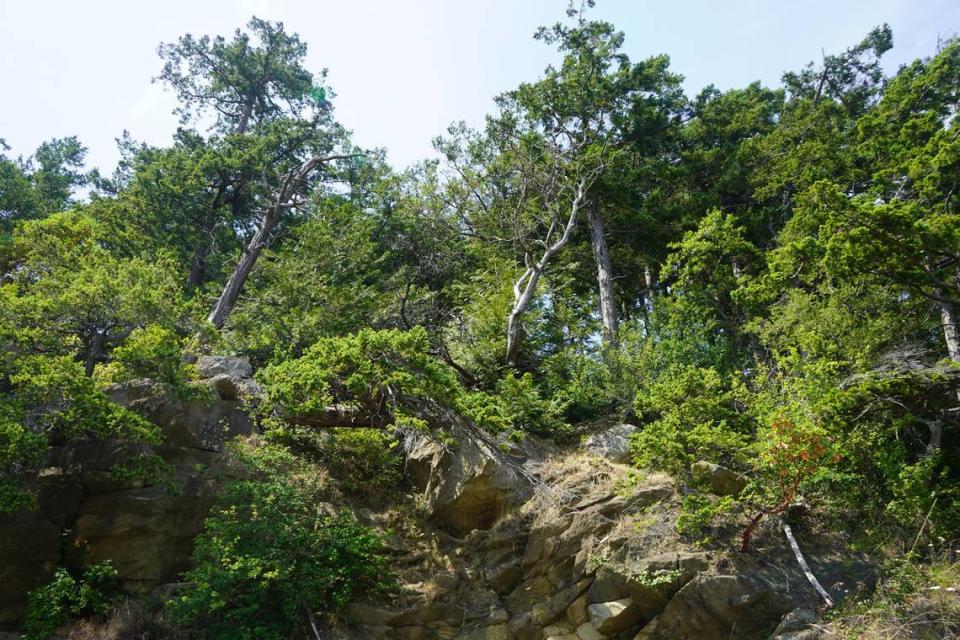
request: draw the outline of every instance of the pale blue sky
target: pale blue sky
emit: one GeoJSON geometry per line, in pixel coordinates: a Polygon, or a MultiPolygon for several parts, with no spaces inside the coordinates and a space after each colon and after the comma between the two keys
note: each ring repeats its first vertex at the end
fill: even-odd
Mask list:
{"type": "MultiPolygon", "coordinates": [[[[536,77],[553,57],[551,50],[531,38],[536,26],[561,20],[567,0],[172,0],[148,2],[129,0],[0,0],[0,134],[17,154],[29,154],[43,139],[76,134],[89,149],[88,163],[110,172],[118,159],[114,141],[126,127],[137,140],[165,145],[176,127],[171,94],[149,81],[160,69],[155,47],[184,33],[229,34],[251,16],[283,21],[309,44],[309,65],[314,69],[329,68],[329,83],[338,95],[335,104],[338,119],[354,131],[358,145],[388,147],[390,161],[400,168],[431,154],[430,140],[459,118],[477,125],[492,107],[491,96],[536,77]]],[[[609,20],[626,33],[626,49],[633,60],[664,52],[671,56],[673,69],[685,76],[688,94],[711,82],[723,89],[742,86],[756,79],[776,86],[782,73],[859,41],[873,26],[887,21],[894,29],[895,47],[886,60],[889,69],[934,51],[938,37],[960,31],[960,0],[765,0],[658,2],[647,0],[599,0],[594,16],[609,20]]]]}

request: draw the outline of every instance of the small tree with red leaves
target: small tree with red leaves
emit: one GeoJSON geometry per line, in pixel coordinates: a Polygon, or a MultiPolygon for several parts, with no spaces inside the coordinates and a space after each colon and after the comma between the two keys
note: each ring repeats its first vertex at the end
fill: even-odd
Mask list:
{"type": "Polygon", "coordinates": [[[748,551],[752,533],[765,516],[783,513],[793,501],[803,481],[811,477],[826,465],[837,462],[840,456],[833,449],[831,440],[821,430],[814,427],[804,428],[781,416],[771,424],[769,435],[769,444],[760,456],[761,464],[776,479],[777,501],[774,506],[762,508],[751,520],[745,529],[742,538],[741,551],[748,551]]]}

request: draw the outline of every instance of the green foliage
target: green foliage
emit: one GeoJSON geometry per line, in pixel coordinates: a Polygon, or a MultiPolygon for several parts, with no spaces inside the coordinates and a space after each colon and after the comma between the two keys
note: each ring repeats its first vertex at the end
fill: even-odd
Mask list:
{"type": "Polygon", "coordinates": [[[26,617],[27,640],[45,640],[60,626],[72,618],[103,615],[117,602],[120,596],[116,571],[108,561],[92,565],[84,569],[79,578],[75,577],[65,568],[57,568],[50,582],[30,592],[26,617]]]}
{"type": "Polygon", "coordinates": [[[197,376],[195,366],[185,363],[183,357],[185,341],[171,330],[158,325],[148,325],[148,327],[135,329],[125,341],[112,352],[110,363],[99,368],[96,373],[99,379],[106,382],[121,382],[138,379],[146,378],[169,385],[178,396],[185,397],[197,392],[189,384],[197,376]]]}
{"type": "Polygon", "coordinates": [[[402,470],[402,459],[397,448],[399,442],[392,436],[380,429],[345,428],[331,430],[331,442],[324,449],[324,453],[331,465],[339,465],[345,467],[344,477],[347,489],[381,492],[388,492],[396,488],[401,478],[402,470]]]}
{"type": "Polygon", "coordinates": [[[343,203],[321,205],[314,218],[299,226],[279,251],[265,255],[249,287],[249,294],[230,318],[227,337],[229,343],[263,361],[275,361],[299,356],[320,338],[345,334],[362,328],[380,313],[391,278],[383,269],[387,250],[376,239],[378,221],[354,205],[343,203]]]}
{"type": "Polygon", "coordinates": [[[704,460],[736,467],[742,466],[749,457],[745,449],[748,441],[743,418],[737,413],[734,393],[715,370],[685,367],[669,371],[647,389],[638,392],[636,400],[636,413],[649,419],[640,431],[631,437],[631,449],[635,463],[642,467],[664,470],[679,476],[685,474],[693,462],[704,460]]]}
{"type": "Polygon", "coordinates": [[[498,381],[493,392],[476,392],[465,394],[460,401],[460,409],[478,424],[494,431],[512,432],[518,435],[527,432],[556,439],[562,439],[570,434],[570,426],[564,419],[564,405],[556,400],[543,398],[531,374],[526,373],[519,377],[510,371],[505,377],[498,381]]]}
{"type": "Polygon", "coordinates": [[[204,532],[196,540],[194,556],[196,567],[184,576],[190,585],[187,591],[169,604],[174,618],[187,627],[203,630],[204,637],[215,639],[287,639],[308,610],[321,613],[338,613],[356,594],[375,594],[389,587],[389,577],[381,538],[346,512],[330,515],[318,510],[309,493],[287,482],[267,479],[235,482],[225,489],[208,518],[204,532]]]}
{"type": "Polygon", "coordinates": [[[719,520],[731,512],[734,502],[731,496],[718,497],[694,493],[684,496],[682,501],[681,510],[676,522],[676,531],[683,536],[701,542],[707,541],[709,532],[717,525],[719,520]]]}
{"type": "Polygon", "coordinates": [[[410,414],[399,401],[404,398],[429,399],[449,408],[455,406],[462,390],[452,369],[428,354],[430,346],[426,332],[420,327],[407,332],[396,330],[377,331],[365,329],[355,334],[336,338],[323,338],[310,347],[302,357],[267,367],[260,376],[265,388],[266,401],[263,406],[277,407],[285,418],[293,418],[323,411],[329,406],[343,403],[366,410],[371,415],[382,415],[384,410],[392,411],[393,424],[420,427],[426,426],[422,418],[410,414]]]}
{"type": "Polygon", "coordinates": [[[5,471],[0,477],[0,512],[35,506],[33,487],[37,472],[44,466],[49,445],[53,440],[66,441],[94,438],[108,439],[127,444],[132,449],[131,456],[142,463],[144,469],[158,469],[149,463],[155,457],[142,446],[160,443],[161,435],[157,427],[138,415],[110,401],[89,377],[85,376],[81,366],[68,357],[26,356],[3,364],[6,383],[0,390],[0,465],[5,471]]]}
{"type": "Polygon", "coordinates": [[[598,357],[592,354],[585,354],[573,348],[569,348],[546,359],[543,364],[544,374],[544,386],[555,404],[564,408],[564,417],[573,422],[579,422],[606,414],[617,408],[618,401],[616,383],[620,373],[616,366],[604,362],[598,357]]]}
{"type": "Polygon", "coordinates": [[[93,221],[79,213],[56,214],[44,220],[25,223],[16,236],[12,250],[18,261],[9,283],[0,285],[10,297],[11,316],[8,320],[18,331],[17,339],[55,353],[74,353],[84,361],[87,375],[92,375],[95,365],[108,357],[109,351],[134,330],[152,323],[170,326],[180,318],[180,286],[173,263],[165,257],[145,258],[123,258],[105,249],[100,240],[101,228],[93,221]]]}

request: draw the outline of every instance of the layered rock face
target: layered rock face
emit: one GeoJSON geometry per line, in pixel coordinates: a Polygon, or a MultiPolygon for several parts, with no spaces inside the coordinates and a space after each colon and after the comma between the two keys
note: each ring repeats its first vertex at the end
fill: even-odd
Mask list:
{"type": "MultiPolygon", "coordinates": [[[[817,619],[821,602],[774,531],[757,554],[707,552],[681,543],[673,529],[679,500],[674,482],[663,474],[638,478],[633,470],[589,452],[560,455],[533,446],[509,456],[459,434],[459,448],[444,448],[438,441],[420,440],[408,447],[409,463],[426,510],[444,532],[423,532],[395,541],[396,566],[405,585],[394,602],[355,603],[348,612],[346,625],[334,630],[334,638],[576,640],[689,640],[756,639],[797,640],[815,637],[808,625],[817,619]]],[[[826,588],[839,599],[858,582],[871,579],[869,566],[854,559],[820,554],[808,558],[826,588]]],[[[720,469],[703,470],[721,478],[717,493],[726,493],[736,486],[720,469]]],[[[600,442],[610,442],[622,434],[618,427],[600,442]]],[[[603,447],[613,459],[621,459],[616,447],[603,447]]]]}
{"type": "Polygon", "coordinates": [[[144,487],[142,482],[113,480],[108,470],[123,458],[124,452],[108,442],[75,443],[51,449],[47,467],[40,475],[39,511],[15,514],[0,521],[0,625],[14,623],[22,618],[27,591],[48,580],[56,565],[79,566],[110,559],[126,589],[136,594],[175,580],[188,567],[194,537],[199,533],[221,483],[236,473],[224,453],[224,444],[237,435],[251,433],[254,428],[241,399],[244,394],[256,392],[249,364],[237,358],[206,356],[197,364],[211,392],[206,399],[177,400],[161,385],[145,380],[111,386],[107,394],[114,400],[133,409],[161,427],[165,442],[155,450],[170,467],[169,483],[144,487]]]}

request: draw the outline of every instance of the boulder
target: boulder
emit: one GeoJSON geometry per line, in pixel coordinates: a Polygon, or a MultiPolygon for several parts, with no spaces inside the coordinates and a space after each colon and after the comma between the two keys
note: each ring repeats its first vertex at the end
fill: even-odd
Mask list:
{"type": "Polygon", "coordinates": [[[657,617],[653,632],[645,628],[641,637],[651,640],[724,640],[733,637],[743,640],[766,640],[784,615],[795,607],[789,594],[779,589],[776,585],[757,575],[705,575],[701,574],[682,587],[657,617]]]}
{"type": "Polygon", "coordinates": [[[576,638],[579,640],[605,640],[606,636],[600,633],[590,621],[579,626],[576,631],[576,638]]]}
{"type": "Polygon", "coordinates": [[[213,389],[221,400],[234,401],[248,399],[254,399],[262,393],[262,387],[252,379],[240,378],[224,373],[220,373],[204,381],[209,387],[213,389]]]}
{"type": "Polygon", "coordinates": [[[589,605],[588,610],[590,621],[599,633],[606,635],[612,635],[629,629],[641,620],[641,612],[629,597],[624,599],[589,605]]]}
{"type": "Polygon", "coordinates": [[[213,480],[191,477],[174,480],[182,490],[175,495],[160,487],[116,491],[89,496],[81,503],[72,531],[70,548],[72,552],[71,563],[78,565],[110,560],[126,589],[134,591],[177,580],[180,573],[189,568],[194,537],[202,530],[204,521],[215,498],[216,486],[213,480]]]}
{"type": "Polygon", "coordinates": [[[622,463],[629,461],[629,437],[639,429],[632,424],[623,423],[593,434],[584,441],[584,448],[588,451],[613,462],[622,463]]]}
{"type": "Polygon", "coordinates": [[[789,612],[781,621],[771,636],[771,640],[814,640],[822,635],[820,631],[813,627],[819,620],[817,611],[808,607],[802,607],[789,612]]]}
{"type": "Polygon", "coordinates": [[[490,529],[506,511],[523,503],[532,494],[532,487],[521,467],[522,461],[502,453],[491,443],[486,442],[481,435],[454,429],[455,445],[449,446],[432,435],[422,433],[410,434],[406,440],[406,468],[415,486],[423,492],[429,511],[434,519],[458,535],[464,535],[475,529],[490,529]]]}
{"type": "Polygon", "coordinates": [[[193,398],[183,399],[176,396],[165,386],[149,380],[137,380],[129,382],[110,385],[104,391],[112,400],[138,413],[160,427],[163,434],[165,447],[176,447],[221,452],[226,442],[238,435],[251,434],[254,430],[254,426],[242,402],[238,400],[193,398]]]}
{"type": "Polygon", "coordinates": [[[744,477],[729,469],[720,465],[704,461],[697,461],[690,467],[694,484],[707,488],[713,493],[720,496],[737,496],[745,487],[747,482],[744,477]]]}
{"type": "Polygon", "coordinates": [[[217,355],[206,355],[198,358],[196,365],[198,371],[201,378],[212,378],[218,375],[225,374],[235,378],[250,378],[253,373],[253,369],[249,361],[243,358],[217,355]]]}

